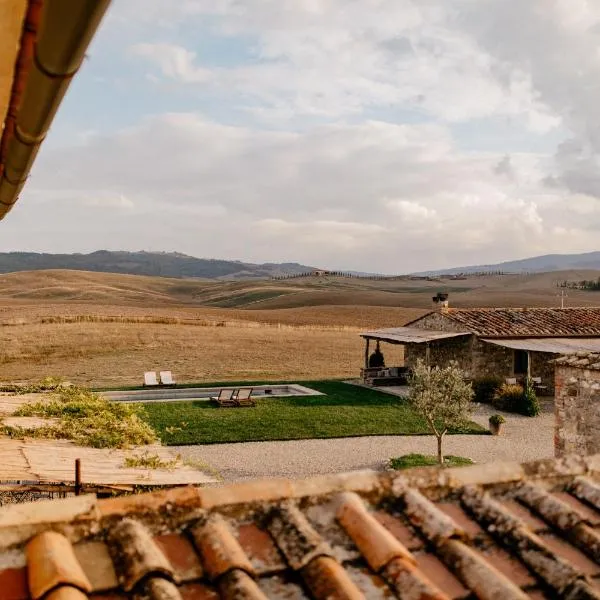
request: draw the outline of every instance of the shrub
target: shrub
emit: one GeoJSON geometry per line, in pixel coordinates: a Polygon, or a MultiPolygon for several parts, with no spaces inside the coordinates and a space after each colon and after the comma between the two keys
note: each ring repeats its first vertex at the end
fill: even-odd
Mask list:
{"type": "Polygon", "coordinates": [[[540,410],[539,405],[532,382],[528,380],[525,386],[510,384],[504,384],[496,393],[492,403],[495,408],[509,412],[513,412],[527,416],[535,416],[539,414],[540,410]]]}
{"type": "Polygon", "coordinates": [[[534,389],[533,382],[528,378],[524,391],[523,400],[521,406],[520,405],[521,410],[521,414],[528,416],[536,416],[540,413],[540,408],[538,400],[534,389]]]}
{"type": "Polygon", "coordinates": [[[109,401],[101,396],[86,389],[75,386],[65,387],[58,386],[48,402],[35,402],[24,404],[15,412],[15,416],[34,416],[57,419],[57,423],[34,429],[29,429],[4,426],[4,434],[14,437],[28,436],[54,439],[69,439],[79,445],[97,448],[123,448],[131,446],[146,445],[158,440],[152,428],[141,418],[142,408],[128,404],[109,401]]]}
{"type": "Polygon", "coordinates": [[[522,386],[517,384],[503,384],[496,392],[493,399],[492,404],[495,408],[509,412],[520,412],[518,409],[522,403],[523,399],[524,390],[522,386]]]}
{"type": "MultiPolygon", "coordinates": [[[[413,454],[415,453],[389,459],[388,467],[394,470],[399,470],[427,466],[440,466],[436,456],[429,455],[413,454]]],[[[443,466],[448,467],[461,466],[473,464],[472,459],[450,455],[445,455],[443,466]]]]}
{"type": "Polygon", "coordinates": [[[474,401],[479,403],[490,404],[493,402],[494,396],[497,391],[502,385],[502,379],[494,376],[487,376],[485,377],[477,378],[472,381],[472,385],[474,392],[474,401]]]}
{"type": "Polygon", "coordinates": [[[506,422],[506,420],[503,416],[498,414],[493,414],[495,415],[491,415],[489,419],[489,423],[492,425],[498,426],[506,422]]]}

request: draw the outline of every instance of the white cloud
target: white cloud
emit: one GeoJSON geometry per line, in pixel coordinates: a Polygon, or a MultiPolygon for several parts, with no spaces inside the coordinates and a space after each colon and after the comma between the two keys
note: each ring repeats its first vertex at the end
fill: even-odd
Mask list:
{"type": "MultiPolygon", "coordinates": [[[[178,250],[198,255],[263,260],[298,260],[316,265],[394,272],[504,259],[544,252],[595,249],[600,228],[600,117],[597,109],[600,77],[600,4],[587,0],[180,0],[130,0],[114,4],[95,57],[104,52],[126,64],[125,74],[114,64],[101,75],[115,73],[128,93],[128,106],[113,119],[87,125],[85,135],[69,136],[60,148],[42,152],[22,201],[11,214],[11,227],[3,230],[0,244],[19,247],[24,239],[41,249],[93,249],[109,245],[178,250]],[[31,221],[42,222],[37,232],[31,221]]],[[[90,98],[73,87],[70,106],[87,107],[90,98]]]]}
{"type": "Polygon", "coordinates": [[[210,70],[195,66],[196,54],[180,46],[171,44],[161,43],[156,44],[144,43],[139,43],[131,46],[130,51],[133,55],[139,56],[148,59],[157,64],[164,76],[185,83],[203,83],[211,78],[211,74],[210,70]]]}
{"type": "MultiPolygon", "coordinates": [[[[354,125],[335,124],[314,128],[304,133],[260,130],[220,125],[190,113],[154,117],[114,135],[89,137],[85,144],[54,151],[39,162],[23,202],[15,210],[10,233],[5,231],[1,243],[11,245],[11,234],[18,235],[27,211],[34,211],[42,221],[47,213],[60,220],[51,233],[37,233],[35,242],[41,246],[71,230],[69,223],[73,218],[85,223],[86,203],[95,198],[105,208],[75,234],[69,232],[69,241],[93,249],[112,243],[130,248],[176,249],[200,256],[222,256],[252,260],[299,260],[309,264],[397,272],[528,254],[533,250],[549,250],[553,241],[546,232],[567,224],[574,230],[586,231],[590,214],[571,213],[564,222],[562,193],[550,194],[541,182],[546,173],[544,157],[510,155],[514,179],[495,171],[504,154],[472,154],[457,149],[444,127],[427,125],[395,125],[375,121],[354,125]],[[127,216],[120,210],[127,203],[127,216]],[[107,239],[106,231],[117,231],[107,239]]],[[[563,240],[561,250],[568,250],[569,244],[563,240]]]]}

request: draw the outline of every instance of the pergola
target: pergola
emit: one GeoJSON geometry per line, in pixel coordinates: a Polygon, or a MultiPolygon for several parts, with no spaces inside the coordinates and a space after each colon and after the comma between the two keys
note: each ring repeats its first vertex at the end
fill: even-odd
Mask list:
{"type": "Polygon", "coordinates": [[[410,327],[398,327],[364,332],[361,336],[365,341],[364,367],[368,370],[369,353],[371,340],[393,344],[407,345],[408,344],[425,344],[426,350],[426,361],[429,362],[430,343],[435,341],[458,337],[473,335],[469,333],[447,332],[410,327]]]}

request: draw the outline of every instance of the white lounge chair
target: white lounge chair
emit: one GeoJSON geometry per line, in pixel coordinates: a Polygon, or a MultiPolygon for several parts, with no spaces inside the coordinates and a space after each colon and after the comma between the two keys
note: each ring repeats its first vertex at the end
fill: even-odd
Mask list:
{"type": "Polygon", "coordinates": [[[173,378],[171,371],[160,371],[160,384],[163,385],[172,385],[170,386],[176,385],[176,384],[173,378]]]}
{"type": "Polygon", "coordinates": [[[517,383],[517,378],[513,378],[515,377],[511,378],[507,378],[505,379],[505,383],[508,385],[516,385],[517,383]]]}
{"type": "Polygon", "coordinates": [[[156,372],[152,371],[150,372],[145,372],[144,375],[144,386],[150,387],[151,386],[158,386],[159,384],[158,380],[157,379],[156,372]]]}

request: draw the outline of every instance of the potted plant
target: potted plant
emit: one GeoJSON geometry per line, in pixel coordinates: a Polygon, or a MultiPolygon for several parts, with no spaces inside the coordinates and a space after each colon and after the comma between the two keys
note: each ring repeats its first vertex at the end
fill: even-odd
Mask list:
{"type": "Polygon", "coordinates": [[[503,416],[498,414],[495,414],[489,417],[489,428],[492,435],[500,435],[502,432],[504,424],[506,420],[503,416]]]}

